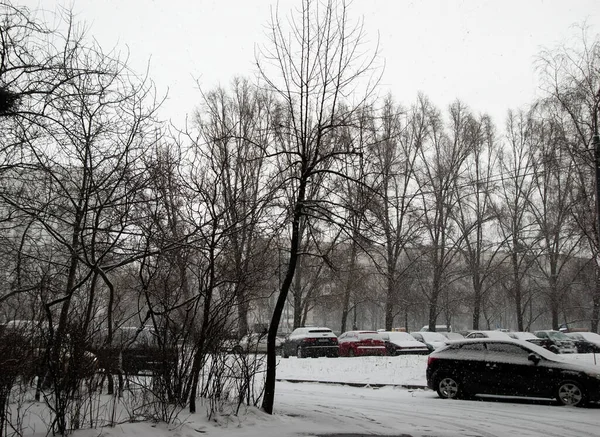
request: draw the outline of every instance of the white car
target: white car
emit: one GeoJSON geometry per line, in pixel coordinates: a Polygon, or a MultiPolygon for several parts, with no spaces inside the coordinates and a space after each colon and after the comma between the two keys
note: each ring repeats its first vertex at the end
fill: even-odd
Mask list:
{"type": "Polygon", "coordinates": [[[469,339],[478,338],[487,338],[503,340],[509,340],[511,339],[510,335],[505,332],[493,330],[481,330],[477,331],[471,331],[465,338],[469,339]]]}
{"type": "Polygon", "coordinates": [[[579,353],[596,353],[600,352],[600,335],[596,333],[592,332],[569,332],[571,333],[566,333],[567,337],[571,338],[576,344],[579,353]]]}
{"type": "Polygon", "coordinates": [[[595,333],[591,332],[573,332],[571,333],[567,333],[566,335],[570,337],[576,338],[581,337],[587,341],[595,344],[600,347],[600,334],[595,333]]]}
{"type": "Polygon", "coordinates": [[[512,338],[519,340],[528,341],[526,340],[535,339],[539,338],[530,332],[508,332],[507,334],[512,338]]]}
{"type": "Polygon", "coordinates": [[[428,354],[429,352],[427,345],[415,339],[413,336],[406,332],[392,331],[378,331],[378,333],[386,343],[387,355],[423,354],[428,354]]]}
{"type": "Polygon", "coordinates": [[[427,345],[430,351],[432,351],[446,345],[449,340],[443,335],[437,332],[412,332],[409,334],[417,340],[427,345]]]}

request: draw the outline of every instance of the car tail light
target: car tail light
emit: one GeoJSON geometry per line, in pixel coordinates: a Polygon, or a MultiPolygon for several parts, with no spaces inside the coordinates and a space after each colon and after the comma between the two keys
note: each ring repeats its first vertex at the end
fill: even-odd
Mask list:
{"type": "Polygon", "coordinates": [[[332,343],[338,343],[338,339],[336,338],[331,338],[332,343]]]}
{"type": "Polygon", "coordinates": [[[304,338],[303,341],[305,343],[313,343],[317,340],[314,338],[304,338]]]}
{"type": "Polygon", "coordinates": [[[427,362],[427,366],[430,367],[437,358],[430,355],[428,358],[427,362]]]}

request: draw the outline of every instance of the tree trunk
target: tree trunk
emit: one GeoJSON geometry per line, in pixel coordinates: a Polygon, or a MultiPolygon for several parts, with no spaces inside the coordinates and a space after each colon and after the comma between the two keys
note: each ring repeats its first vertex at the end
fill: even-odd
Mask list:
{"type": "Polygon", "coordinates": [[[340,332],[345,332],[346,330],[347,320],[349,312],[350,297],[354,289],[354,273],[356,262],[357,248],[357,244],[355,240],[356,236],[356,232],[352,241],[350,257],[348,268],[348,275],[347,280],[345,285],[342,308],[342,312],[341,327],[340,332]]]}
{"type": "Polygon", "coordinates": [[[303,213],[303,206],[307,181],[303,177],[300,182],[298,196],[295,205],[292,227],[292,234],[290,242],[290,256],[287,270],[274,310],[270,324],[267,339],[267,364],[264,394],[262,408],[266,413],[271,414],[273,413],[276,380],[276,365],[275,342],[279,325],[289,290],[294,278],[298,257],[298,252],[300,240],[300,223],[303,213]]]}
{"type": "Polygon", "coordinates": [[[597,266],[595,270],[596,270],[596,282],[595,291],[593,295],[593,306],[591,320],[591,327],[590,325],[591,332],[598,333],[600,313],[600,266],[597,266]]]}

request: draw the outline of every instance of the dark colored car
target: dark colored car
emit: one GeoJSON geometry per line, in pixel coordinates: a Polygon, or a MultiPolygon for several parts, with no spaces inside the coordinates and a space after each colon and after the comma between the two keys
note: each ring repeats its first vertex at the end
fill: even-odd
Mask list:
{"type": "MultiPolygon", "coordinates": [[[[267,353],[268,349],[267,337],[267,333],[251,333],[244,336],[231,348],[231,352],[236,353],[257,353],[261,354],[267,353]]],[[[275,344],[276,355],[280,353],[282,341],[281,337],[276,337],[275,344]]]]}
{"type": "Polygon", "coordinates": [[[594,341],[595,340],[591,335],[595,334],[587,332],[585,333],[577,332],[572,332],[564,334],[568,337],[574,342],[578,353],[600,353],[600,342],[594,341]]]}
{"type": "Polygon", "coordinates": [[[540,340],[530,339],[526,340],[528,341],[545,348],[557,354],[573,353],[577,353],[577,349],[574,342],[562,332],[553,330],[540,330],[538,331],[534,331],[534,335],[540,340]]]}
{"type": "Polygon", "coordinates": [[[324,327],[301,327],[294,330],[286,339],[283,343],[281,354],[282,358],[287,358],[290,356],[297,356],[298,358],[313,357],[339,357],[338,343],[338,339],[331,329],[324,327]]]}
{"type": "Polygon", "coordinates": [[[386,344],[387,354],[391,356],[412,354],[425,355],[431,353],[427,345],[417,340],[410,334],[406,332],[392,331],[381,331],[379,332],[386,344]]]}
{"type": "Polygon", "coordinates": [[[491,395],[528,397],[554,398],[562,405],[582,406],[591,401],[600,401],[600,368],[570,362],[545,349],[527,342],[514,340],[481,339],[465,340],[451,343],[429,355],[426,373],[428,387],[436,391],[441,398],[467,398],[480,394],[491,395]]]}
{"type": "Polygon", "coordinates": [[[158,336],[153,327],[146,326],[142,327],[120,327],[115,330],[112,345],[107,347],[104,343],[105,332],[95,338],[92,351],[98,356],[99,366],[110,373],[117,371],[132,375],[150,373],[168,373],[176,366],[178,358],[177,347],[166,342],[160,342],[158,336]]]}
{"type": "Polygon", "coordinates": [[[347,356],[351,357],[355,356],[378,355],[386,355],[386,346],[384,341],[380,334],[374,331],[347,331],[338,337],[339,351],[339,356],[347,356]]]}

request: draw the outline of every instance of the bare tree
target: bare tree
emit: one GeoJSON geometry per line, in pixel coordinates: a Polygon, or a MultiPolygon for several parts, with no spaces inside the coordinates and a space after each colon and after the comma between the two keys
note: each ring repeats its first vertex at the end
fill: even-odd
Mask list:
{"type": "Polygon", "coordinates": [[[420,285],[428,300],[429,312],[429,329],[435,331],[436,320],[440,311],[439,298],[451,281],[451,265],[457,254],[461,238],[452,219],[452,213],[457,204],[457,194],[455,188],[458,179],[464,167],[465,161],[473,149],[473,138],[468,134],[471,127],[472,116],[463,103],[457,101],[450,106],[450,121],[449,126],[450,134],[446,133],[441,114],[434,108],[430,108],[426,113],[429,120],[428,145],[420,149],[420,159],[424,163],[423,170],[416,175],[420,191],[423,225],[426,235],[423,245],[423,254],[431,271],[431,280],[420,285]]]}
{"type": "Polygon", "coordinates": [[[499,200],[494,206],[498,217],[498,227],[505,253],[511,269],[510,280],[507,285],[515,306],[518,331],[524,331],[524,325],[523,319],[526,308],[525,302],[532,297],[525,286],[525,279],[534,261],[534,256],[531,250],[536,236],[534,224],[529,207],[534,188],[533,177],[534,156],[532,152],[530,137],[531,121],[529,115],[522,110],[515,114],[510,112],[506,123],[507,137],[507,144],[501,149],[499,157],[500,170],[502,175],[500,179],[499,200]]]}
{"type": "Polygon", "coordinates": [[[529,208],[535,220],[539,233],[536,263],[543,280],[540,286],[548,304],[551,316],[552,329],[559,329],[559,314],[565,293],[573,279],[571,265],[571,260],[576,251],[581,249],[581,234],[573,221],[572,211],[575,206],[576,194],[576,164],[568,150],[562,121],[551,117],[542,107],[534,108],[531,135],[536,139],[534,152],[536,156],[533,167],[534,179],[533,177],[534,192],[529,204],[529,208]]]}
{"type": "Polygon", "coordinates": [[[209,147],[211,158],[223,174],[219,181],[222,185],[222,193],[225,211],[225,224],[230,230],[227,236],[230,240],[231,278],[234,282],[237,307],[238,335],[242,336],[249,331],[248,313],[251,302],[261,296],[260,292],[264,287],[264,282],[274,271],[270,258],[261,255],[267,242],[261,229],[268,225],[266,214],[270,205],[272,192],[267,180],[269,172],[266,168],[266,154],[269,148],[272,110],[275,103],[273,97],[245,79],[235,78],[232,83],[231,92],[219,88],[204,95],[203,110],[197,121],[204,141],[209,147]]]}
{"type": "MultiPolygon", "coordinates": [[[[290,229],[290,255],[286,273],[283,280],[268,333],[269,348],[263,409],[270,414],[273,410],[276,368],[275,351],[275,339],[282,313],[295,273],[300,245],[302,221],[309,217],[313,220],[335,220],[335,193],[325,192],[327,178],[341,175],[344,168],[341,164],[347,156],[358,152],[352,143],[332,141],[338,128],[351,123],[356,107],[361,103],[348,101],[348,96],[353,96],[359,84],[372,70],[375,57],[363,51],[363,29],[361,24],[352,25],[345,2],[336,0],[318,1],[303,0],[298,13],[298,19],[292,18],[286,23],[280,17],[277,11],[273,12],[269,28],[270,45],[261,52],[257,64],[262,77],[282,100],[279,122],[275,124],[277,128],[277,144],[273,155],[277,160],[281,186],[293,187],[293,197],[286,207],[290,229]],[[320,193],[318,198],[311,197],[314,192],[320,193]]],[[[374,84],[369,81],[364,98],[369,96],[374,84]]]]}
{"type": "Polygon", "coordinates": [[[464,258],[466,275],[470,279],[471,285],[472,329],[480,329],[481,308],[485,301],[485,294],[491,287],[490,276],[494,269],[496,256],[500,247],[490,235],[493,228],[492,224],[496,217],[492,205],[492,193],[496,182],[494,172],[497,168],[496,163],[497,155],[495,134],[493,125],[489,117],[483,116],[478,119],[471,118],[463,135],[469,136],[472,143],[472,151],[465,163],[465,170],[456,181],[457,199],[456,207],[452,213],[462,240],[460,250],[464,258]]]}
{"type": "Polygon", "coordinates": [[[409,111],[397,106],[389,95],[384,101],[380,113],[373,114],[370,129],[372,133],[372,142],[368,148],[368,159],[370,163],[368,171],[369,184],[375,192],[369,206],[369,211],[374,223],[373,230],[376,244],[381,246],[381,261],[375,257],[374,263],[385,279],[385,330],[392,330],[394,317],[399,310],[400,300],[406,300],[400,289],[405,273],[401,268],[400,259],[407,247],[418,246],[421,223],[420,218],[421,211],[417,205],[419,193],[416,178],[421,155],[429,130],[427,112],[431,109],[426,98],[420,95],[417,102],[409,111]]]}
{"type": "Polygon", "coordinates": [[[590,329],[597,333],[600,321],[600,246],[600,202],[598,198],[598,161],[600,152],[591,147],[594,135],[598,135],[598,117],[600,101],[600,40],[596,37],[591,39],[587,27],[581,27],[580,32],[579,43],[575,45],[563,45],[543,51],[539,57],[538,64],[543,82],[543,86],[548,96],[548,103],[553,104],[556,116],[564,122],[563,127],[568,137],[566,144],[576,163],[578,192],[577,201],[578,205],[574,210],[576,220],[583,235],[585,236],[591,257],[596,260],[597,267],[595,291],[591,297],[590,308],[590,329]],[[594,193],[590,190],[592,180],[596,180],[596,189],[594,193]]]}
{"type": "MultiPolygon", "coordinates": [[[[153,115],[156,105],[150,84],[130,71],[123,60],[106,55],[95,43],[88,43],[67,12],[64,18],[68,27],[64,34],[58,32],[47,35],[48,58],[60,60],[60,68],[32,70],[14,80],[12,87],[22,82],[37,81],[51,88],[39,94],[36,89],[22,93],[22,107],[9,119],[12,144],[18,144],[18,153],[12,155],[12,181],[2,192],[2,200],[33,220],[37,231],[35,237],[44,239],[53,250],[43,262],[55,271],[53,287],[43,298],[51,334],[48,368],[54,387],[55,428],[61,432],[66,432],[65,408],[67,399],[77,387],[75,378],[68,378],[63,374],[64,346],[68,338],[80,346],[72,358],[83,352],[83,342],[93,314],[99,280],[110,288],[109,271],[132,260],[129,233],[132,229],[130,212],[135,201],[135,193],[143,186],[145,179],[138,160],[147,145],[156,139],[153,115]],[[68,330],[79,335],[67,337],[68,330]]],[[[73,362],[69,372],[76,372],[77,363],[73,362]]],[[[48,280],[42,275],[38,280],[43,283],[48,280]]]]}

